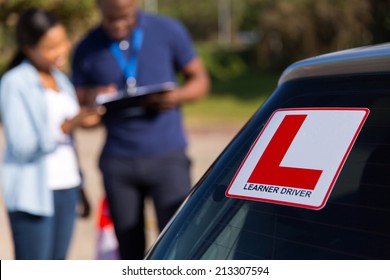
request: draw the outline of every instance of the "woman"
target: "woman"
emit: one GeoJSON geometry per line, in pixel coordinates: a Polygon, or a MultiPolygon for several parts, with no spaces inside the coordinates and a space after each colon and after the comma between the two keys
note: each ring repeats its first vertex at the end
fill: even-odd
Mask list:
{"type": "Polygon", "coordinates": [[[0,107],[6,142],[3,163],[3,173],[4,199],[9,215],[14,243],[15,259],[65,259],[71,238],[74,225],[79,192],[78,187],[81,181],[71,133],[77,126],[93,126],[99,122],[100,117],[96,110],[79,109],[74,89],[68,78],[59,69],[65,65],[70,48],[70,44],[64,26],[51,14],[41,9],[31,8],[20,16],[16,29],[16,39],[18,50],[7,71],[1,79],[0,88],[0,107]]]}

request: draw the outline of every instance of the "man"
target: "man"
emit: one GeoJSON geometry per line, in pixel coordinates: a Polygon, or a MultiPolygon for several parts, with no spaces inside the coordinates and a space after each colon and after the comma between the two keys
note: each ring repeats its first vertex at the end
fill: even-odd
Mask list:
{"type": "Polygon", "coordinates": [[[134,93],[134,89],[168,83],[172,86],[178,72],[183,74],[185,82],[163,93],[144,95],[139,106],[119,110],[111,109],[103,119],[108,134],[100,159],[100,168],[102,172],[105,189],[119,245],[121,259],[143,259],[145,250],[144,217],[143,209],[145,196],[151,196],[154,202],[160,230],[164,227],[188,193],[191,186],[189,171],[190,163],[185,153],[186,139],[181,118],[180,105],[205,97],[209,89],[209,78],[200,58],[197,56],[187,31],[180,23],[170,18],[150,14],[137,10],[137,0],[97,0],[102,17],[101,24],[88,33],[76,49],[72,65],[74,82],[81,102],[85,102],[98,94],[109,93],[113,95],[120,93],[134,93]]]}

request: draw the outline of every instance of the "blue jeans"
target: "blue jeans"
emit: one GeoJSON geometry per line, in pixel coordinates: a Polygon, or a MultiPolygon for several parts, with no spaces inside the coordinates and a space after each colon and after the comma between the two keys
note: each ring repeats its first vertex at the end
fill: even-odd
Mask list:
{"type": "Polygon", "coordinates": [[[190,173],[190,161],[184,151],[176,151],[168,154],[136,158],[130,158],[106,155],[103,154],[100,159],[100,166],[103,176],[105,190],[119,246],[120,255],[122,259],[142,259],[144,255],[145,251],[144,214],[144,199],[148,196],[153,199],[160,231],[164,227],[178,208],[190,191],[191,186],[190,173]]]}
{"type": "Polygon", "coordinates": [[[53,192],[54,198],[55,215],[50,217],[33,215],[25,212],[9,212],[11,226],[14,244],[15,255],[15,259],[32,260],[60,260],[65,259],[68,250],[72,235],[76,216],[76,207],[79,197],[79,188],[73,188],[64,190],[57,190],[53,192]]]}

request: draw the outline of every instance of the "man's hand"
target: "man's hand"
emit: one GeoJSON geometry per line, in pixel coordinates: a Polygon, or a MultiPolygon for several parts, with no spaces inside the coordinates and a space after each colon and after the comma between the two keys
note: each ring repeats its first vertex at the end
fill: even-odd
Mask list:
{"type": "Polygon", "coordinates": [[[172,109],[178,107],[181,103],[180,89],[175,89],[170,91],[159,93],[147,95],[144,98],[141,105],[148,109],[156,111],[160,111],[172,109]]]}
{"type": "Polygon", "coordinates": [[[76,90],[78,99],[81,106],[83,106],[92,107],[96,105],[96,99],[97,95],[102,94],[109,94],[116,93],[118,89],[117,88],[115,84],[110,84],[101,86],[81,87],[77,87],[76,90]]]}

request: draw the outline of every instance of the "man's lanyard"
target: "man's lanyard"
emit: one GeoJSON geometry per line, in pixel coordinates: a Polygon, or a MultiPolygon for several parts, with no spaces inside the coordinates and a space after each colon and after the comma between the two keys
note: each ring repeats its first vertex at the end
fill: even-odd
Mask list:
{"type": "Polygon", "coordinates": [[[123,74],[126,79],[127,85],[127,94],[131,95],[135,93],[136,84],[137,78],[138,58],[138,54],[141,48],[143,40],[143,31],[140,27],[136,27],[133,32],[132,36],[130,56],[128,60],[120,48],[120,43],[116,41],[113,41],[110,46],[110,50],[119,65],[121,70],[123,74]]]}

